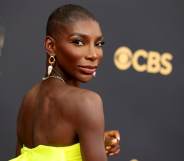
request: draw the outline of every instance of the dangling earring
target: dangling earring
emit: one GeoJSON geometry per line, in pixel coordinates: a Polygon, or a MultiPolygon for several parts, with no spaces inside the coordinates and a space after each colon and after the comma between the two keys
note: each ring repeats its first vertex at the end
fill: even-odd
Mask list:
{"type": "Polygon", "coordinates": [[[96,72],[97,71],[93,72],[93,75],[92,73],[93,77],[96,77],[96,72]]]}
{"type": "Polygon", "coordinates": [[[49,77],[52,71],[53,67],[53,66],[55,62],[55,55],[50,55],[49,60],[48,58],[49,67],[48,65],[48,70],[47,73],[48,71],[48,75],[49,77]]]}

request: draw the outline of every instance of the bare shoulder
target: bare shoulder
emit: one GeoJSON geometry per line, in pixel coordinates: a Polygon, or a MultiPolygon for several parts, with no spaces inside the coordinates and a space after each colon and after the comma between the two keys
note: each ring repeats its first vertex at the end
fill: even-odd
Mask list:
{"type": "Polygon", "coordinates": [[[34,97],[37,93],[40,86],[39,82],[38,84],[36,84],[30,89],[26,92],[23,98],[23,101],[29,98],[30,98],[34,97]]]}
{"type": "Polygon", "coordinates": [[[26,110],[30,110],[32,109],[31,106],[33,104],[36,97],[37,92],[39,87],[39,84],[35,84],[37,85],[34,85],[31,89],[26,92],[22,99],[20,108],[19,109],[17,121],[18,124],[19,122],[19,120],[22,115],[25,111],[26,110]],[[27,108],[28,107],[30,108],[27,108]]]}
{"type": "Polygon", "coordinates": [[[70,86],[68,85],[64,87],[55,88],[53,93],[51,94],[57,99],[58,103],[63,103],[63,102],[68,104],[68,106],[74,106],[74,107],[79,109],[82,108],[84,110],[83,108],[89,108],[97,106],[102,107],[102,101],[101,96],[97,93],[93,91],[76,87],[70,86]],[[64,100],[66,101],[63,101],[64,100]]]}
{"type": "Polygon", "coordinates": [[[71,116],[77,116],[76,120],[82,118],[84,122],[85,117],[87,119],[88,119],[95,115],[96,116],[100,113],[102,114],[103,112],[103,103],[100,95],[97,93],[90,90],[80,88],[71,86],[64,86],[66,87],[61,87],[61,89],[58,88],[56,92],[56,93],[58,93],[53,95],[57,95],[57,103],[62,109],[63,110],[66,106],[66,110],[65,111],[71,116]],[[92,115],[93,113],[94,115],[92,115]]]}
{"type": "Polygon", "coordinates": [[[98,93],[95,92],[90,90],[72,87],[70,90],[71,90],[69,95],[69,99],[75,104],[75,109],[76,107],[79,111],[81,110],[85,112],[86,110],[86,112],[90,110],[90,111],[93,110],[102,109],[103,107],[103,105],[101,97],[98,93]]]}
{"type": "Polygon", "coordinates": [[[102,105],[102,101],[101,96],[97,93],[93,91],[85,89],[81,89],[76,93],[77,95],[77,99],[80,100],[79,103],[80,107],[84,107],[83,106],[87,108],[90,107],[94,107],[94,105],[102,105]]]}
{"type": "Polygon", "coordinates": [[[98,93],[89,90],[83,89],[81,89],[76,93],[77,95],[76,99],[77,97],[76,114],[77,116],[76,123],[79,129],[87,127],[90,128],[103,128],[104,120],[103,107],[103,103],[101,97],[98,93]]]}

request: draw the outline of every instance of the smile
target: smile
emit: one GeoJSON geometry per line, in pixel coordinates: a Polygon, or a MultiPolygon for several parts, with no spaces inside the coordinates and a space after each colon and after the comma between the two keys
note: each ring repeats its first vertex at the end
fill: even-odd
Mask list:
{"type": "Polygon", "coordinates": [[[79,66],[81,65],[78,66],[81,72],[85,74],[90,75],[94,73],[95,71],[96,73],[96,70],[97,66],[79,66]]]}

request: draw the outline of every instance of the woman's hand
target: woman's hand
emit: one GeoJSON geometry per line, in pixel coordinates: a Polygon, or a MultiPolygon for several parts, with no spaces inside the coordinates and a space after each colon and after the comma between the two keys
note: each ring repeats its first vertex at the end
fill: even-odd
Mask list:
{"type": "Polygon", "coordinates": [[[112,156],[118,154],[120,151],[120,144],[119,146],[120,140],[120,134],[118,130],[110,130],[112,131],[108,131],[104,132],[104,137],[105,149],[106,153],[108,156],[112,156]]]}

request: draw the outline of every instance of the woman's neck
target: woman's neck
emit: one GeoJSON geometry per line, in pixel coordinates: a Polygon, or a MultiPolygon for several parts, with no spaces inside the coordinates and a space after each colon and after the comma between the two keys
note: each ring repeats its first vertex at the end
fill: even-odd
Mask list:
{"type": "Polygon", "coordinates": [[[62,70],[56,65],[55,65],[52,70],[51,74],[49,75],[53,75],[58,76],[62,78],[66,84],[73,86],[78,87],[80,86],[80,82],[75,79],[74,79],[65,72],[62,70]]]}

